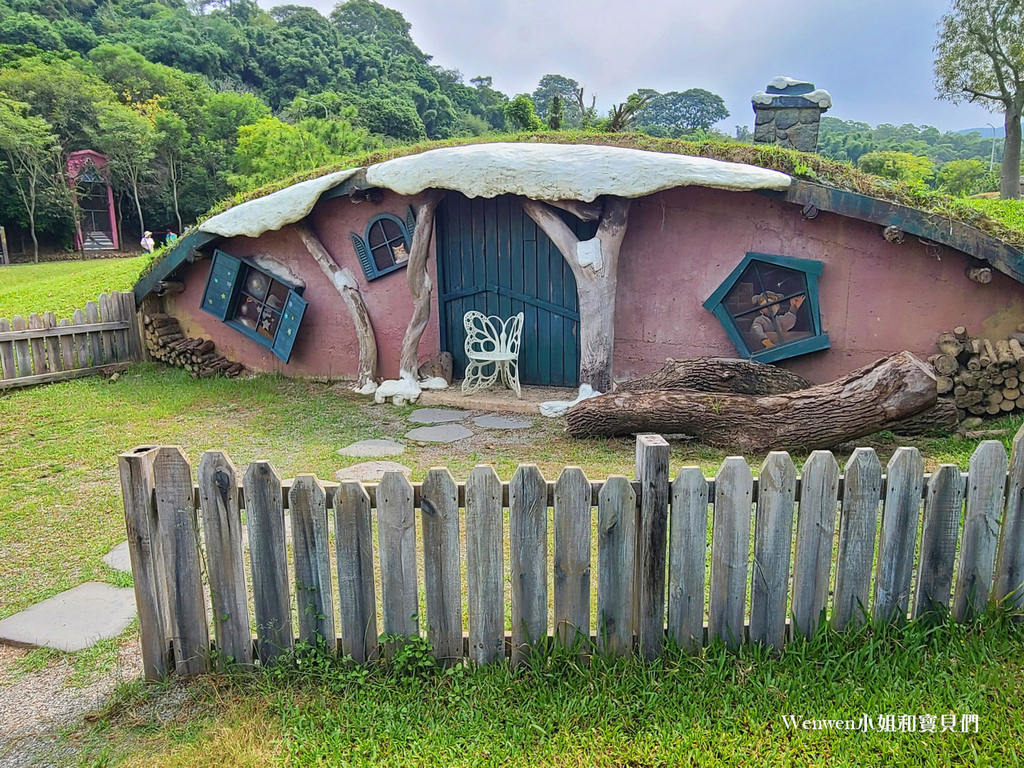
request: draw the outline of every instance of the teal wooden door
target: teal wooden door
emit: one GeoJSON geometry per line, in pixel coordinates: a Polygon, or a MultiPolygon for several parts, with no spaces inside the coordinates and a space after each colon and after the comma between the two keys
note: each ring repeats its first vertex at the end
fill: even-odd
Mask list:
{"type": "MultiPolygon", "coordinates": [[[[568,264],[550,240],[522,210],[519,199],[511,194],[492,199],[470,199],[459,193],[448,192],[436,215],[436,242],[438,265],[441,348],[453,353],[455,376],[462,377],[465,367],[463,314],[471,309],[505,318],[524,311],[524,323],[520,356],[520,381],[525,384],[577,387],[580,357],[579,322],[576,281],[568,264]]],[[[562,217],[580,239],[590,239],[595,233],[598,224],[582,222],[566,212],[562,217]]]]}

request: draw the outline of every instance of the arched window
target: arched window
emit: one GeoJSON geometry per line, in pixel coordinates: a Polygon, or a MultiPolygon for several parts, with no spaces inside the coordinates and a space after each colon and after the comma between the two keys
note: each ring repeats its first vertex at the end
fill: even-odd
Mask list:
{"type": "Polygon", "coordinates": [[[818,301],[817,280],[823,265],[819,261],[755,253],[748,253],[738,266],[703,305],[716,315],[742,356],[764,362],[771,362],[828,348],[830,344],[827,334],[822,330],[818,301]]]}
{"type": "Polygon", "coordinates": [[[391,214],[381,214],[371,219],[362,237],[352,232],[350,236],[367,280],[372,280],[405,266],[408,260],[411,246],[411,234],[414,227],[411,209],[405,222],[391,214]]]}

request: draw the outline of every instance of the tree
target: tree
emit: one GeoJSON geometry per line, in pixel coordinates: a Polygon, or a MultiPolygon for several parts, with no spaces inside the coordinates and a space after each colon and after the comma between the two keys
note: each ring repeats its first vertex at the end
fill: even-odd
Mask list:
{"type": "Polygon", "coordinates": [[[954,0],[951,10],[942,18],[938,40],[935,46],[936,58],[934,66],[939,96],[957,103],[963,100],[978,103],[1004,114],[1005,138],[1001,171],[1000,190],[1002,198],[1017,199],[1020,195],[1020,169],[1021,115],[1024,110],[1024,3],[1019,0],[954,0]]]}
{"type": "Polygon", "coordinates": [[[637,115],[653,97],[650,93],[641,94],[633,93],[628,97],[627,101],[614,106],[609,113],[609,120],[607,128],[609,132],[623,132],[636,121],[637,115]]]}
{"type": "Polygon", "coordinates": [[[534,131],[541,130],[543,125],[536,113],[532,100],[525,94],[519,94],[504,107],[505,119],[520,131],[534,131]]]}
{"type": "Polygon", "coordinates": [[[6,157],[14,183],[27,215],[33,243],[34,262],[39,263],[39,253],[36,220],[40,199],[47,185],[47,181],[60,171],[57,139],[46,120],[28,114],[30,105],[0,97],[0,149],[6,157]]]}
{"type": "Polygon", "coordinates": [[[988,174],[986,163],[976,159],[967,160],[952,160],[943,165],[938,171],[936,180],[939,187],[952,195],[968,195],[983,191],[988,174]]]}
{"type": "Polygon", "coordinates": [[[882,151],[865,154],[859,159],[858,166],[863,171],[887,178],[912,184],[922,184],[932,178],[934,174],[934,165],[927,157],[917,156],[904,152],[882,151]]]}
{"type": "Polygon", "coordinates": [[[552,96],[547,120],[549,129],[556,131],[560,130],[564,115],[562,107],[562,100],[558,94],[552,96]]]}
{"type": "Polygon", "coordinates": [[[546,120],[549,116],[549,111],[553,97],[558,96],[563,106],[565,124],[570,127],[581,127],[582,115],[576,104],[576,93],[580,88],[578,81],[556,74],[546,74],[540,80],[531,97],[538,116],[546,120]]]}
{"type": "Polygon", "coordinates": [[[252,189],[302,171],[315,169],[326,165],[338,159],[340,155],[309,130],[313,123],[324,122],[308,118],[293,126],[273,117],[266,117],[251,125],[240,127],[234,157],[237,173],[229,175],[228,179],[232,186],[240,190],[252,189]]]}
{"type": "Polygon", "coordinates": [[[641,89],[638,93],[642,96],[651,96],[635,119],[639,126],[656,126],[666,129],[669,135],[675,137],[700,130],[707,131],[717,122],[729,116],[728,112],[721,97],[704,89],[695,88],[680,92],[670,92],[661,94],[651,89],[641,89]]]}
{"type": "Polygon", "coordinates": [[[106,106],[99,116],[100,132],[98,139],[100,149],[108,157],[110,169],[116,180],[129,189],[136,208],[140,232],[146,231],[141,201],[143,186],[152,176],[157,147],[157,132],[152,118],[128,105],[113,104],[106,106]]]}

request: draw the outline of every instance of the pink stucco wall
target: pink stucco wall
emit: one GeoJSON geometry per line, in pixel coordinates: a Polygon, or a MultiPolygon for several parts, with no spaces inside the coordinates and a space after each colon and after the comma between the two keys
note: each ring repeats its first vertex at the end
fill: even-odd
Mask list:
{"type": "Polygon", "coordinates": [[[924,357],[933,353],[937,333],[963,324],[974,334],[1008,335],[1024,317],[1024,286],[997,272],[989,285],[976,284],[965,277],[965,255],[947,248],[930,249],[911,236],[900,246],[883,240],[880,226],[824,212],[810,220],[802,219],[799,206],[772,200],[756,193],[737,193],[693,187],[672,190],[634,201],[620,257],[617,298],[615,376],[624,379],[661,367],[667,357],[679,359],[704,355],[735,355],[735,348],[716,318],[700,305],[724,281],[748,251],[819,260],[825,264],[818,285],[823,328],[830,337],[831,349],[779,363],[816,381],[826,381],[892,352],[906,349],[924,357]]]}
{"type": "MultiPolygon", "coordinates": [[[[634,201],[620,257],[616,317],[615,376],[621,380],[659,368],[667,357],[682,358],[704,355],[736,356],[736,350],[715,317],[700,306],[749,251],[820,260],[825,264],[819,282],[822,323],[831,340],[831,349],[780,363],[816,381],[829,380],[887,354],[907,348],[921,356],[931,355],[937,333],[965,324],[973,334],[1006,335],[1024,320],[1024,286],[997,272],[988,286],[969,281],[964,274],[965,255],[947,248],[929,248],[913,237],[898,245],[883,240],[879,226],[827,213],[804,221],[799,207],[749,192],[739,193],[697,188],[671,190],[634,201]]],[[[351,378],[357,373],[358,344],[347,308],[293,231],[289,228],[254,239],[234,238],[219,247],[238,258],[264,253],[286,264],[306,282],[307,313],[290,363],[286,366],[261,347],[199,309],[210,261],[202,260],[188,271],[186,292],[168,300],[168,309],[180,318],[188,333],[213,339],[222,353],[255,369],[280,371],[288,375],[351,378]]],[[[317,204],[309,220],[336,261],[356,275],[376,331],[381,375],[394,378],[402,340],[412,307],[403,269],[367,284],[348,234],[363,233],[368,219],[384,211],[402,217],[413,199],[388,194],[380,204],[352,203],[346,197],[317,204]]],[[[420,347],[421,360],[436,354],[440,346],[436,289],[429,324],[420,347]]],[[[436,286],[436,264],[432,248],[428,271],[436,286]]]]}
{"type": "MultiPolygon", "coordinates": [[[[196,263],[187,274],[185,292],[167,299],[169,311],[178,317],[187,335],[211,338],[221,353],[256,370],[278,371],[286,375],[353,379],[357,374],[358,342],[351,316],[340,295],[305,248],[297,234],[289,227],[254,238],[235,237],[220,243],[218,247],[239,258],[263,254],[282,263],[307,284],[303,295],[309,304],[289,363],[283,364],[271,352],[199,309],[210,266],[209,258],[196,263]]],[[[412,310],[405,269],[396,271],[367,283],[348,233],[355,232],[362,236],[369,219],[381,213],[391,213],[403,219],[412,199],[389,194],[379,203],[352,203],[345,197],[323,201],[316,206],[308,222],[340,267],[348,267],[356,278],[374,327],[378,347],[379,371],[384,377],[396,378],[401,344],[412,310]]],[[[419,349],[423,358],[436,354],[439,344],[436,303],[419,349]]],[[[436,284],[436,264],[432,243],[427,271],[436,284]]]]}

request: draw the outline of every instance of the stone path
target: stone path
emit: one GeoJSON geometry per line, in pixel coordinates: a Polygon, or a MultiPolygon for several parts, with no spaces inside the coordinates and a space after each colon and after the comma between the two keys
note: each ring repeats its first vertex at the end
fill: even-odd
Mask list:
{"type": "Polygon", "coordinates": [[[490,415],[485,415],[474,418],[473,423],[480,428],[489,429],[525,429],[533,426],[532,421],[524,419],[519,419],[490,415]]]}
{"type": "Polygon", "coordinates": [[[438,424],[461,421],[470,416],[469,412],[463,410],[432,408],[414,410],[407,419],[412,423],[421,424],[438,424]]]}
{"type": "Polygon", "coordinates": [[[411,474],[411,468],[392,461],[372,461],[356,464],[334,472],[334,479],[338,481],[353,480],[364,482],[378,482],[385,472],[392,471],[402,472],[408,478],[411,474]]]}
{"type": "Polygon", "coordinates": [[[0,641],[14,644],[42,646],[68,652],[78,651],[90,647],[100,640],[114,638],[121,634],[136,616],[134,589],[118,588],[106,583],[87,582],[34,605],[0,621],[0,641]]]}
{"type": "Polygon", "coordinates": [[[401,455],[405,451],[405,447],[401,444],[389,439],[368,439],[359,441],[337,451],[339,455],[354,457],[366,457],[371,458],[401,455]]]}
{"type": "Polygon", "coordinates": [[[443,424],[435,426],[415,428],[404,435],[408,439],[423,442],[432,442],[451,443],[473,436],[473,432],[461,424],[443,424]]]}
{"type": "Polygon", "coordinates": [[[106,555],[102,559],[107,566],[114,570],[122,572],[131,573],[132,571],[128,547],[128,542],[124,541],[117,545],[106,555]]]}

